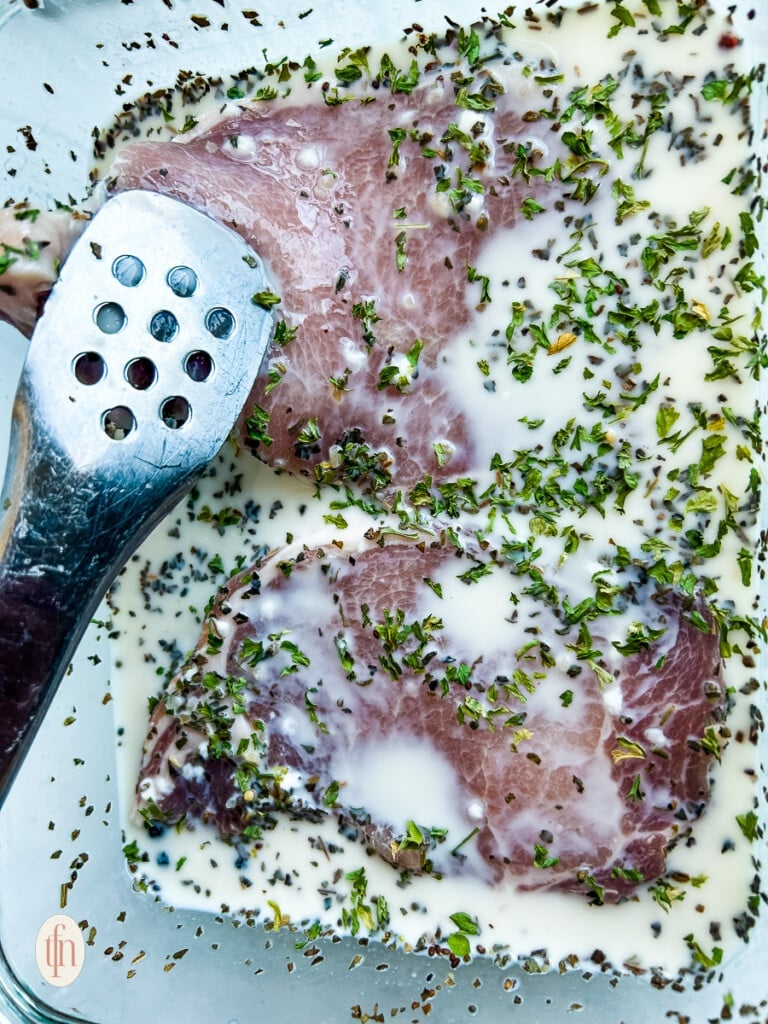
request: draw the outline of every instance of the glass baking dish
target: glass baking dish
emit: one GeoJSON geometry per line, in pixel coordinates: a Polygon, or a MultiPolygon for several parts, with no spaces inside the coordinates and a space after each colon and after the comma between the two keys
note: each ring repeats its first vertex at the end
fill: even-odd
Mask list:
{"type": "MultiPolygon", "coordinates": [[[[116,754],[120,741],[110,683],[110,613],[106,606],[88,631],[0,816],[0,1019],[9,1022],[81,1021],[114,1024],[171,1015],[203,1024],[242,1024],[260,1014],[329,1024],[349,1020],[422,1020],[431,1012],[438,1021],[486,1020],[568,1021],[579,1011],[595,1022],[738,1019],[748,1024],[768,1021],[768,933],[763,912],[743,949],[730,961],[673,985],[607,969],[601,954],[573,969],[541,971],[541,957],[498,957],[457,964],[356,938],[300,944],[288,928],[270,932],[252,921],[167,906],[152,892],[136,892],[124,858],[116,754]],[[72,938],[71,920],[82,938],[82,947],[72,938]]],[[[0,115],[3,193],[44,206],[70,194],[76,201],[85,194],[92,163],[92,132],[111,121],[122,97],[172,83],[181,68],[203,72],[248,67],[263,53],[311,54],[329,36],[338,48],[396,39],[411,22],[443,28],[445,15],[467,25],[485,10],[476,0],[394,0],[388,5],[336,0],[309,14],[306,2],[271,4],[256,17],[247,2],[205,0],[193,12],[186,3],[111,0],[47,1],[34,11],[14,2],[0,5],[0,85],[5,100],[0,115]],[[34,125],[35,146],[26,145],[19,129],[34,125]],[[215,24],[201,29],[201,17],[215,24]]],[[[1,466],[5,461],[8,416],[24,350],[22,337],[0,324],[1,466]]],[[[736,3],[736,28],[754,53],[768,52],[768,14],[749,3],[736,3]]],[[[755,861],[766,858],[763,839],[756,844],[755,861]]]]}

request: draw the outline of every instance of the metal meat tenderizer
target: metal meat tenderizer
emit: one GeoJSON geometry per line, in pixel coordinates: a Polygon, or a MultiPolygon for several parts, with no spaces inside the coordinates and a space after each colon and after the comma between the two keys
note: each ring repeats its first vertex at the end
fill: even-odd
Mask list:
{"type": "Polygon", "coordinates": [[[9,458],[0,511],[0,806],[98,603],[131,553],[201,474],[230,434],[259,370],[272,332],[272,315],[252,299],[268,287],[260,261],[238,235],[185,204],[162,195],[133,190],[110,199],[95,216],[68,257],[32,338],[15,400],[9,458]]]}

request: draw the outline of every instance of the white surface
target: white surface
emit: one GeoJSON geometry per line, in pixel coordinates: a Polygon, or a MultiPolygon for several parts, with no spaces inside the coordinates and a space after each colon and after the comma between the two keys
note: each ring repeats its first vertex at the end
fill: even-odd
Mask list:
{"type": "MultiPolygon", "coordinates": [[[[115,84],[130,72],[134,94],[171,80],[179,66],[207,71],[214,52],[234,69],[258,61],[264,46],[272,57],[315,51],[318,40],[333,36],[338,47],[392,37],[413,20],[426,21],[436,3],[395,0],[386,5],[342,0],[317,5],[311,17],[298,19],[312,1],[271,3],[272,12],[262,10],[263,30],[246,29],[241,11],[248,3],[177,2],[171,11],[160,1],[126,5],[118,2],[56,3],[49,0],[43,15],[20,10],[0,32],[0,86],[11,99],[0,113],[0,189],[17,200],[28,196],[42,206],[69,193],[78,201],[86,194],[92,128],[108,121],[116,106],[115,84]],[[211,32],[192,28],[188,14],[199,9],[215,21],[229,20],[233,28],[211,52],[211,32]],[[17,129],[34,123],[39,148],[28,151],[17,129]],[[184,43],[178,51],[162,40],[163,33],[184,43]],[[124,50],[121,40],[136,40],[140,49],[124,50]],[[148,48],[146,31],[151,27],[157,48],[148,48]]],[[[93,855],[107,835],[111,849],[119,851],[120,837],[112,815],[104,810],[114,786],[105,782],[98,762],[92,759],[88,769],[102,796],[97,813],[85,820],[77,802],[85,790],[91,804],[94,782],[84,782],[72,767],[71,729],[61,730],[60,723],[75,698],[81,708],[88,692],[94,708],[108,684],[104,640],[99,648],[102,658],[89,690],[63,694],[51,715],[57,716],[45,738],[54,740],[37,758],[49,771],[72,780],[53,794],[71,820],[48,833],[48,817],[57,811],[45,805],[29,813],[37,792],[30,771],[21,780],[23,788],[0,821],[0,872],[5,879],[0,919],[21,921],[28,915],[30,896],[7,884],[37,859],[60,883],[68,880],[71,860],[87,845],[69,838],[74,829],[91,830],[88,848],[93,857],[73,895],[79,916],[99,924],[99,933],[82,981],[56,1005],[108,1024],[153,1018],[159,1000],[173,993],[201,1023],[227,1021],[246,981],[259,1005],[306,1020],[348,1020],[348,1010],[336,1017],[333,1006],[346,987],[369,1012],[375,1001],[387,1006],[406,1002],[402,987],[412,968],[404,961],[388,973],[374,974],[375,955],[369,953],[369,968],[348,974],[348,950],[326,970],[297,972],[305,980],[301,992],[287,989],[286,960],[299,957],[287,936],[279,953],[267,959],[266,975],[254,978],[248,956],[263,957],[263,943],[213,926],[207,916],[160,915],[152,905],[130,893],[125,878],[114,873],[121,856],[93,855]],[[169,975],[162,971],[168,954],[187,945],[195,948],[169,975]],[[125,963],[115,962],[101,951],[127,941],[125,963]],[[220,979],[226,965],[222,989],[200,993],[200,978],[220,979]],[[131,959],[145,948],[151,953],[137,963],[139,978],[126,982],[131,959]],[[115,924],[122,903],[129,905],[128,924],[115,924]],[[227,958],[216,957],[209,948],[214,941],[223,943],[227,958]],[[208,929],[204,942],[194,943],[197,926],[208,929]],[[109,829],[96,828],[100,817],[111,822],[109,829]],[[66,854],[51,863],[51,853],[60,848],[66,854]]],[[[411,987],[416,998],[433,970],[446,994],[435,1009],[442,1021],[471,1019],[470,1004],[485,1007],[482,1020],[491,1021],[524,1011],[527,1021],[572,1020],[571,1005],[588,1004],[590,1021],[663,1021],[671,1008],[703,1021],[720,1013],[721,1000],[714,988],[691,1008],[687,996],[656,992],[644,982],[585,988],[578,978],[541,980],[524,977],[518,983],[528,1010],[518,1011],[501,987],[506,974],[494,969],[483,975],[483,991],[471,984],[480,969],[460,970],[455,988],[447,987],[444,966],[417,960],[411,987]]],[[[25,342],[0,324],[0,464],[4,462],[8,416],[25,342]]],[[[765,962],[765,928],[761,928],[762,949],[752,942],[725,982],[737,1001],[758,1004],[768,996],[764,973],[754,966],[765,962]]],[[[440,11],[464,22],[482,7],[476,0],[439,0],[440,11]]],[[[39,985],[18,932],[19,948],[8,951],[32,987],[39,985]]],[[[107,711],[82,717],[83,735],[96,729],[108,733],[107,711]]],[[[763,9],[757,22],[748,23],[751,38],[767,27],[763,9]]],[[[95,650],[91,632],[81,659],[95,650]]],[[[761,1],[737,6],[740,17],[761,1]]]]}

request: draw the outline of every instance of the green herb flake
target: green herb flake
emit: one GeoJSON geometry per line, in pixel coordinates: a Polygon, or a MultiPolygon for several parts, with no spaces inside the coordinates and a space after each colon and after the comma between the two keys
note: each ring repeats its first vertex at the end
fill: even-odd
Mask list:
{"type": "Polygon", "coordinates": [[[453,452],[453,446],[447,442],[437,442],[433,442],[433,450],[435,454],[436,460],[439,468],[443,468],[450,459],[453,452]]]}
{"type": "Polygon", "coordinates": [[[654,901],[668,914],[674,902],[682,902],[685,898],[685,890],[680,888],[672,883],[662,879],[650,887],[649,891],[654,901]]]}
{"type": "Polygon", "coordinates": [[[615,219],[617,224],[621,224],[627,219],[649,208],[651,204],[649,200],[640,200],[635,195],[634,187],[625,183],[617,178],[612,187],[611,194],[617,201],[616,215],[615,219]]]}
{"type": "Polygon", "coordinates": [[[273,342],[281,347],[284,347],[296,339],[297,328],[289,326],[285,321],[281,320],[275,324],[273,336],[273,342]]]}
{"type": "Polygon", "coordinates": [[[459,930],[469,935],[479,935],[479,927],[477,919],[464,912],[457,912],[450,915],[450,919],[456,926],[459,930]]]}
{"type": "Polygon", "coordinates": [[[343,669],[347,672],[353,672],[355,663],[354,658],[350,651],[348,642],[343,635],[339,635],[334,638],[334,643],[343,669]]]}
{"type": "Polygon", "coordinates": [[[468,264],[466,265],[467,273],[467,281],[470,283],[479,282],[481,286],[480,303],[484,304],[491,301],[490,290],[489,291],[490,279],[488,276],[480,274],[475,267],[468,264]]]}
{"type": "Polygon", "coordinates": [[[644,878],[643,873],[639,870],[635,868],[626,868],[620,865],[615,865],[611,871],[611,876],[617,878],[635,883],[642,882],[644,878]]]}
{"type": "Polygon", "coordinates": [[[667,439],[672,429],[679,418],[680,414],[678,410],[672,406],[668,405],[661,405],[658,410],[656,417],[656,426],[657,434],[660,439],[667,439]]]}
{"type": "Polygon", "coordinates": [[[448,947],[453,955],[461,959],[469,957],[471,950],[469,939],[463,932],[456,932],[449,935],[446,940],[448,947]]]}
{"type": "Polygon", "coordinates": [[[546,208],[531,197],[526,197],[521,204],[521,211],[526,219],[530,221],[539,213],[545,212],[546,208]]]}
{"type": "Polygon", "coordinates": [[[751,586],[752,570],[754,552],[746,548],[742,547],[739,551],[736,556],[742,583],[745,587],[751,586]]]}
{"type": "Polygon", "coordinates": [[[684,938],[693,956],[693,959],[703,967],[708,970],[714,969],[721,964],[723,956],[723,952],[722,948],[715,946],[712,950],[711,954],[707,954],[691,933],[685,936],[684,938]]]}
{"type": "Polygon", "coordinates": [[[252,303],[266,310],[270,310],[281,302],[281,297],[268,290],[255,293],[252,297],[252,303]]]}
{"type": "Polygon", "coordinates": [[[139,849],[136,838],[123,847],[123,853],[128,863],[139,863],[142,859],[142,855],[139,849]]]}
{"type": "Polygon", "coordinates": [[[406,824],[406,830],[404,836],[399,840],[398,847],[399,850],[418,848],[425,845],[425,838],[423,832],[413,820],[409,820],[406,824]]]}
{"type": "Polygon", "coordinates": [[[406,231],[399,231],[395,238],[396,260],[396,265],[398,272],[403,272],[405,268],[407,260],[406,243],[406,231]]]}
{"type": "Polygon", "coordinates": [[[24,221],[28,220],[33,223],[35,222],[40,214],[40,210],[35,208],[27,208],[23,209],[17,210],[14,213],[14,219],[20,221],[24,221]]]}
{"type": "Polygon", "coordinates": [[[480,56],[480,38],[473,27],[468,33],[464,28],[459,28],[457,43],[458,54],[465,57],[471,68],[478,63],[480,56]]]}
{"type": "Polygon", "coordinates": [[[737,101],[745,94],[750,94],[752,87],[751,75],[739,75],[729,79],[714,79],[704,84],[701,89],[701,95],[708,101],[713,101],[728,105],[737,101]]]}
{"type": "Polygon", "coordinates": [[[375,300],[371,299],[353,303],[352,310],[353,317],[361,322],[363,329],[363,339],[366,345],[369,349],[375,344],[376,340],[372,330],[373,326],[381,320],[375,309],[375,300]]]}
{"type": "Polygon", "coordinates": [[[703,750],[718,761],[721,759],[721,749],[719,736],[712,726],[708,726],[705,731],[704,735],[699,742],[703,750]]]}
{"type": "Polygon", "coordinates": [[[636,23],[630,9],[618,0],[613,0],[613,6],[611,10],[611,14],[618,22],[608,31],[608,38],[612,38],[618,35],[621,30],[626,27],[635,27],[636,23]]]}
{"type": "Polygon", "coordinates": [[[744,814],[736,815],[736,821],[744,837],[750,842],[752,842],[759,838],[762,832],[759,826],[759,820],[757,815],[752,809],[744,814]]]}
{"type": "Polygon", "coordinates": [[[267,429],[270,422],[270,414],[264,409],[258,405],[254,405],[245,423],[247,436],[255,446],[262,445],[266,447],[271,446],[274,442],[267,429]]]}
{"type": "Polygon", "coordinates": [[[462,87],[456,92],[455,103],[460,108],[483,112],[495,110],[495,99],[491,96],[487,96],[482,93],[470,93],[466,87],[462,87]]]}
{"type": "Polygon", "coordinates": [[[413,92],[418,83],[420,74],[417,60],[413,59],[407,71],[398,68],[387,54],[383,54],[380,63],[380,70],[375,81],[383,81],[388,82],[390,90],[393,94],[401,93],[407,95],[413,92]]]}
{"type": "Polygon", "coordinates": [[[534,844],[533,862],[534,866],[540,869],[547,869],[555,866],[561,862],[559,856],[551,856],[547,848],[540,844],[534,844]]]}
{"type": "Polygon", "coordinates": [[[323,802],[324,806],[331,808],[337,805],[339,794],[339,783],[334,779],[327,788],[323,798],[323,802]]]}
{"type": "Polygon", "coordinates": [[[392,148],[387,165],[389,167],[397,166],[399,162],[399,151],[401,143],[406,139],[407,135],[406,130],[402,128],[396,128],[387,130],[392,144],[392,148]]]}
{"type": "Polygon", "coordinates": [[[642,745],[623,736],[619,736],[616,741],[617,745],[611,752],[614,763],[618,764],[622,761],[632,759],[643,759],[647,757],[646,752],[642,745]]]}

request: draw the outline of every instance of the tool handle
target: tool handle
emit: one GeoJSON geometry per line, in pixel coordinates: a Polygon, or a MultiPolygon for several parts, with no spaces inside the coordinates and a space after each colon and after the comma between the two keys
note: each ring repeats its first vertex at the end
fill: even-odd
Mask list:
{"type": "MultiPolygon", "coordinates": [[[[128,557],[153,526],[192,483],[188,475],[180,481],[177,472],[169,474],[167,486],[158,476],[157,467],[113,479],[102,472],[89,472],[83,465],[75,466],[49,433],[43,432],[30,413],[31,397],[23,376],[15,402],[8,463],[0,507],[0,807],[98,604],[128,557]]],[[[76,679],[72,699],[76,701],[76,679]]]]}
{"type": "Polygon", "coordinates": [[[73,479],[70,469],[53,447],[45,451],[30,429],[26,406],[17,397],[3,497],[3,518],[0,522],[0,804],[2,803],[92,614],[106,587],[102,570],[116,538],[105,537],[98,527],[98,502],[92,489],[82,480],[73,479]]]}

